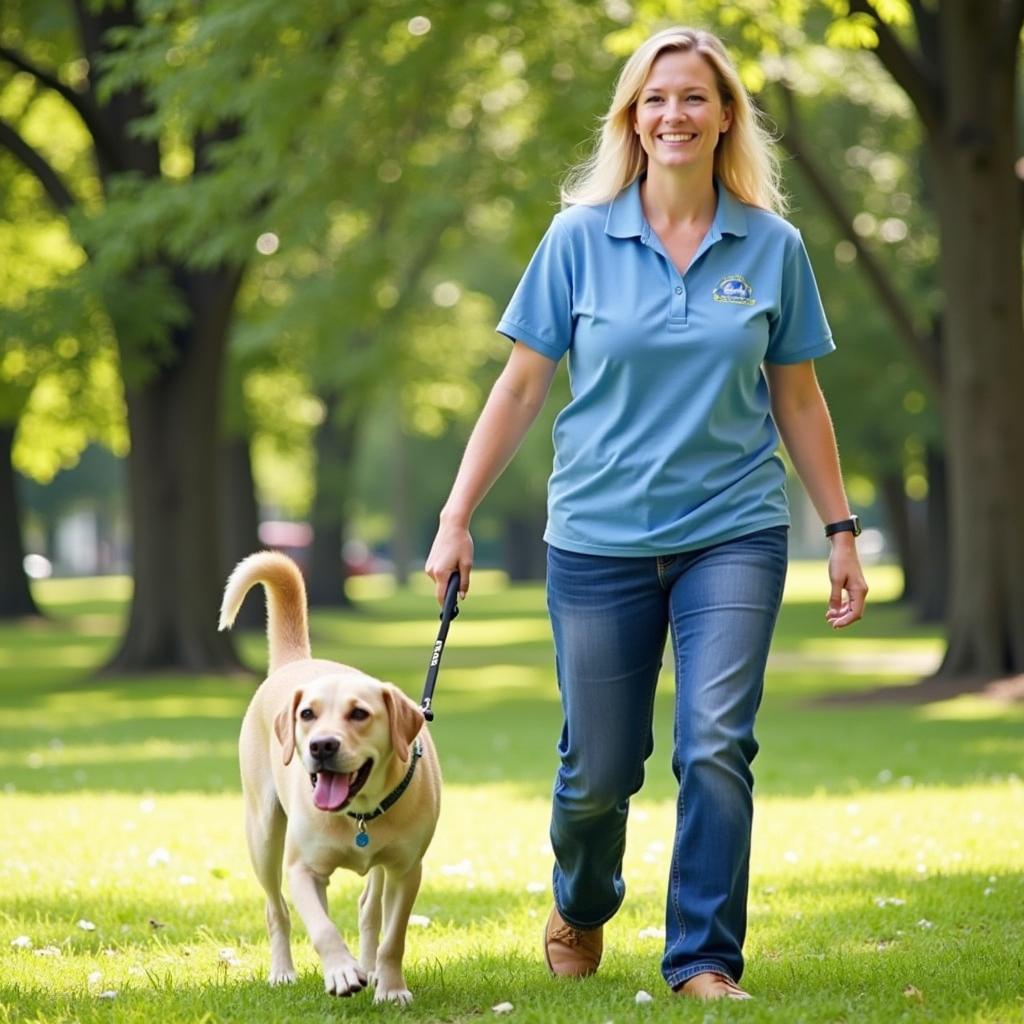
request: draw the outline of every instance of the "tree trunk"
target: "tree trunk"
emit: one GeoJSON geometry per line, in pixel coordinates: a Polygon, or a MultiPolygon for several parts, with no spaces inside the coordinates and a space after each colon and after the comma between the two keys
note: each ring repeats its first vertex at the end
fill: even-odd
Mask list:
{"type": "Polygon", "coordinates": [[[344,588],[347,572],[342,553],[351,501],[353,464],[358,436],[358,416],[346,410],[343,418],[338,416],[342,398],[337,394],[321,395],[325,405],[325,416],[316,433],[316,491],[312,516],[313,540],[307,575],[307,592],[310,605],[326,607],[348,607],[352,604],[344,588]]]}
{"type": "Polygon", "coordinates": [[[903,590],[899,598],[902,603],[916,603],[920,596],[920,576],[914,539],[916,533],[912,508],[907,496],[902,472],[898,470],[888,470],[879,475],[880,491],[885,508],[890,537],[893,541],[903,577],[903,590]]]}
{"type": "Polygon", "coordinates": [[[938,675],[997,677],[1024,672],[1024,419],[1020,414],[1020,389],[1024,376],[1024,314],[1022,296],[1020,183],[1014,175],[1015,137],[1016,39],[1011,60],[995,60],[995,51],[1006,44],[998,34],[999,3],[973,4],[962,0],[938,5],[944,40],[945,117],[929,136],[941,234],[940,278],[946,297],[944,341],[946,448],[949,461],[952,552],[948,649],[938,675]]]}
{"type": "Polygon", "coordinates": [[[950,542],[948,507],[949,500],[946,473],[946,460],[944,454],[930,446],[926,452],[926,461],[928,481],[928,494],[924,506],[924,521],[921,525],[920,538],[921,543],[918,558],[921,586],[916,602],[919,621],[930,623],[943,622],[947,619],[949,596],[950,542]]]}
{"type": "Polygon", "coordinates": [[[544,579],[546,572],[546,547],[542,539],[546,517],[542,514],[532,514],[509,515],[505,517],[503,525],[503,561],[509,580],[513,582],[518,582],[544,579]]]}
{"type": "Polygon", "coordinates": [[[40,615],[39,610],[34,601],[24,569],[25,554],[21,532],[15,473],[12,461],[12,453],[16,428],[15,424],[2,424],[0,428],[0,617],[5,619],[40,615]]]}
{"type": "Polygon", "coordinates": [[[172,334],[175,361],[156,370],[144,382],[125,389],[132,448],[128,475],[133,535],[133,596],[127,632],[107,671],[128,673],[150,670],[181,670],[193,673],[243,670],[227,633],[217,632],[218,608],[223,586],[217,477],[222,379],[229,321],[241,273],[236,269],[178,275],[191,312],[190,324],[172,334]]]}
{"type": "MultiPolygon", "coordinates": [[[[246,556],[262,548],[259,538],[259,513],[252,470],[249,438],[239,435],[227,437],[222,441],[220,451],[220,509],[222,565],[221,574],[225,580],[233,568],[246,556]]],[[[260,630],[265,628],[265,597],[262,587],[256,587],[244,600],[233,627],[237,629],[260,630]]]]}
{"type": "Polygon", "coordinates": [[[413,555],[409,452],[409,439],[403,427],[401,409],[396,405],[394,416],[392,486],[391,493],[392,517],[391,551],[395,582],[400,587],[408,586],[411,564],[413,555]]]}

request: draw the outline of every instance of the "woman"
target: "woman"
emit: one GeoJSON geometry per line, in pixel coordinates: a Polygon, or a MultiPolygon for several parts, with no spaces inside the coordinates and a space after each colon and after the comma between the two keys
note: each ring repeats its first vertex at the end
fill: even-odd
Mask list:
{"type": "Polygon", "coordinates": [[[564,720],[551,824],[554,905],[544,933],[545,958],[554,975],[583,976],[598,969],[603,928],[625,896],[621,871],[629,797],[639,790],[650,751],[653,698],[668,631],[672,633],[676,675],[674,772],[679,783],[676,831],[668,891],[663,976],[676,992],[698,998],[750,998],[737,984],[742,973],[752,809],[753,725],[786,570],[788,513],[778,444],[780,435],[830,537],[828,623],[838,630],[860,619],[867,591],[854,543],[859,527],[847,504],[830,420],[812,362],[835,349],[799,233],[777,214],[783,205],[769,140],[719,39],[705,32],[674,27],[649,38],[629,59],[620,76],[597,150],[562,193],[566,208],[554,218],[497,329],[515,343],[472,433],[426,564],[441,599],[451,570],[458,569],[465,595],[473,562],[470,516],[514,453],[546,397],[559,358],[568,352],[572,398],[556,420],[554,469],[549,485],[547,586],[564,720]]]}

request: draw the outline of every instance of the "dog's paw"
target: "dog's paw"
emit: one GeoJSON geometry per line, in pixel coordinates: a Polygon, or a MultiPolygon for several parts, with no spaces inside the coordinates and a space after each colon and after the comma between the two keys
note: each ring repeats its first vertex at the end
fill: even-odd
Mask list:
{"type": "Polygon", "coordinates": [[[366,974],[355,960],[328,967],[325,965],[324,976],[326,993],[344,997],[353,995],[366,987],[367,981],[366,974]]]}
{"type": "Polygon", "coordinates": [[[297,974],[293,968],[287,968],[285,969],[271,969],[268,979],[270,985],[275,986],[291,984],[297,981],[297,974]]]}
{"type": "Polygon", "coordinates": [[[386,989],[378,986],[375,993],[374,999],[374,1003],[383,1003],[387,1002],[399,1005],[409,1005],[413,1000],[412,994],[408,989],[402,988],[386,989]]]}

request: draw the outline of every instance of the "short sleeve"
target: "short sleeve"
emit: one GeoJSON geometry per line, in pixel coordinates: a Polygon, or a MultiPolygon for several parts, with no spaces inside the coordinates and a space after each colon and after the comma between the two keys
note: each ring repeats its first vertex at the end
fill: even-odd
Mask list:
{"type": "Polygon", "coordinates": [[[528,265],[496,329],[510,339],[524,342],[527,346],[557,362],[568,349],[572,338],[573,318],[573,270],[571,242],[565,229],[556,218],[551,224],[528,265]]]}
{"type": "Polygon", "coordinates": [[[783,265],[778,316],[769,324],[769,343],[765,359],[766,363],[793,364],[822,356],[834,351],[835,347],[806,250],[797,231],[787,242],[787,250],[783,265]]]}

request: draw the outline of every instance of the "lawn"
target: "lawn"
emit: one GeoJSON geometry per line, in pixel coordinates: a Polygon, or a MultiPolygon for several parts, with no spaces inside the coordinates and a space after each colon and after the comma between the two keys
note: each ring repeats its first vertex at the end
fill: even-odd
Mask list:
{"type": "MultiPolygon", "coordinates": [[[[834,635],[824,624],[824,568],[797,563],[792,569],[760,721],[746,986],[758,997],[751,1003],[701,1007],[670,996],[657,971],[674,806],[670,767],[671,678],[664,677],[656,709],[656,748],[630,818],[626,904],[606,930],[606,960],[597,976],[581,984],[548,979],[540,954],[540,931],[550,905],[547,815],[559,719],[541,588],[509,586],[483,571],[452,630],[436,694],[434,733],[446,778],[442,819],[428,858],[409,943],[406,976],[417,1000],[407,1009],[374,1006],[368,993],[340,1001],[324,995],[313,951],[297,918],[293,943],[301,980],[289,989],[269,989],[262,898],[245,854],[235,752],[238,724],[256,679],[166,677],[111,681],[90,675],[114,644],[124,610],[124,580],[48,581],[37,590],[51,617],[45,624],[0,626],[0,1022],[335,1021],[339,1020],[621,1022],[671,1019],[805,1022],[940,1021],[1024,1021],[1024,772],[1024,709],[971,697],[914,706],[873,703],[820,704],[819,695],[903,683],[935,665],[942,648],[937,636],[882,600],[896,589],[892,571],[875,568],[871,614],[855,631],[834,635]],[[508,1018],[497,1018],[491,1008],[506,1001],[515,1007],[508,1018]],[[654,1001],[638,1006],[641,989],[654,1001]]],[[[425,586],[397,593],[379,578],[354,581],[354,611],[312,615],[313,650],[395,681],[417,698],[438,622],[425,586]]],[[[332,912],[353,947],[359,879],[338,874],[331,885],[332,912]]],[[[241,647],[252,666],[264,664],[264,639],[246,634],[241,647]]]]}

